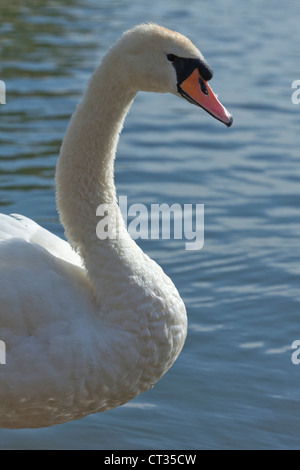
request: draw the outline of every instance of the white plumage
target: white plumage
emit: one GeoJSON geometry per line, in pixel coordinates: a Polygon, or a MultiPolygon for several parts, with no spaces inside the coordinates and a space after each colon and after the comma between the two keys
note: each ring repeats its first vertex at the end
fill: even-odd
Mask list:
{"type": "Polygon", "coordinates": [[[173,93],[178,96],[176,71],[166,57],[167,52],[189,58],[202,58],[201,54],[189,40],[179,34],[155,25],[141,25],[126,33],[108,53],[92,77],[83,100],[73,115],[61,149],[56,176],[58,209],[69,242],[64,241],[23,216],[0,215],[0,338],[6,344],[6,365],[0,365],[0,426],[6,428],[43,427],[65,422],[121,405],[155,384],[174,362],[183,347],[186,335],[187,323],[185,307],[174,285],[157,264],[144,254],[127,233],[117,205],[113,176],[115,152],[124,119],[137,92],[143,90],[173,93]],[[102,203],[109,203],[119,224],[119,235],[117,239],[99,240],[96,234],[96,209],[102,203]]]}

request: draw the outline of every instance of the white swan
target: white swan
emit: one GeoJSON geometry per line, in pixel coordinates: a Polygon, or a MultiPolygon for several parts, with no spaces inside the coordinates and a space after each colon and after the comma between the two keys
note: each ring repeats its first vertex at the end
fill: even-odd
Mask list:
{"type": "Polygon", "coordinates": [[[0,364],[0,428],[25,428],[44,427],[72,420],[121,405],[152,386],[171,366],[179,354],[185,341],[187,325],[185,306],[172,282],[157,264],[144,254],[127,233],[117,203],[114,182],[114,157],[123,122],[137,91],[171,92],[201,106],[215,117],[229,126],[233,120],[214,95],[207,82],[213,74],[198,49],[184,36],[153,24],[138,26],[124,34],[109,51],[91,79],[83,100],[74,113],[62,145],[56,176],[58,210],[70,245],[25,217],[0,215],[0,340],[4,341],[6,349],[6,364],[0,364]],[[102,203],[109,203],[119,231],[117,239],[99,240],[96,234],[97,223],[96,208],[102,203]]]}

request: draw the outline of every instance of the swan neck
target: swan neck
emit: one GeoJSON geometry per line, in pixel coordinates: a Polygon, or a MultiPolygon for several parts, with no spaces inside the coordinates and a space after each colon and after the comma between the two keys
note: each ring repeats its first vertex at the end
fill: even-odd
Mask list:
{"type": "MultiPolygon", "coordinates": [[[[72,117],[66,134],[64,138],[56,171],[57,205],[61,220],[70,244],[84,257],[87,248],[96,243],[100,245],[96,235],[96,228],[99,220],[96,216],[97,208],[104,203],[117,207],[116,190],[114,182],[114,162],[119,138],[125,118],[133,101],[135,94],[127,85],[124,73],[117,77],[113,60],[111,65],[107,57],[101,66],[96,70],[91,79],[83,100],[79,105],[72,117]]],[[[121,217],[119,211],[115,210],[116,217],[121,217]]]]}

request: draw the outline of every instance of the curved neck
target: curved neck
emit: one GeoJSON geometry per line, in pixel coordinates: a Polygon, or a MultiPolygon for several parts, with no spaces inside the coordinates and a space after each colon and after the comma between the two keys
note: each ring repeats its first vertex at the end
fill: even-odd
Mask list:
{"type": "MultiPolygon", "coordinates": [[[[69,242],[82,258],[93,294],[92,301],[96,301],[99,317],[108,330],[100,330],[108,333],[111,355],[114,359],[114,366],[111,373],[120,379],[112,378],[122,390],[127,387],[127,394],[130,398],[151,386],[170,366],[177,356],[182,347],[186,332],[186,317],[184,305],[172,283],[154,261],[150,260],[129,236],[117,204],[114,180],[114,160],[119,137],[124,120],[136,93],[130,86],[129,74],[117,64],[113,53],[112,62],[106,59],[93,75],[84,99],[75,111],[63,142],[56,172],[57,196],[57,207],[69,242]],[[96,213],[98,207],[103,204],[110,204],[112,216],[118,229],[118,238],[99,239],[96,231],[99,219],[96,213]],[[113,332],[122,331],[123,342],[113,332]],[[128,345],[128,349],[124,355],[123,344],[128,345]],[[127,374],[122,374],[123,368],[127,374]]],[[[107,354],[105,339],[98,346],[107,354]]],[[[103,368],[104,376],[109,372],[103,368]]]]}
{"type": "MultiPolygon", "coordinates": [[[[117,208],[116,193],[114,182],[114,162],[117,146],[125,117],[129,110],[135,95],[126,84],[125,74],[116,75],[115,64],[106,59],[102,65],[97,69],[91,79],[84,98],[73,115],[63,142],[56,172],[57,205],[61,220],[65,228],[67,237],[71,245],[78,251],[86,263],[89,251],[96,245],[98,250],[105,249],[110,242],[109,238],[104,244],[96,235],[96,228],[100,218],[96,216],[96,210],[100,204],[111,204],[117,208]]],[[[115,217],[122,218],[118,209],[114,213],[115,217]]]]}

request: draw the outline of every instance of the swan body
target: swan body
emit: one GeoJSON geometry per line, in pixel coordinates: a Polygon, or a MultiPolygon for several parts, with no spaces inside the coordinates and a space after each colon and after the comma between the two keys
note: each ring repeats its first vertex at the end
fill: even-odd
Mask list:
{"type": "Polygon", "coordinates": [[[156,25],[150,24],[138,26],[126,33],[109,51],[91,78],[85,96],[73,114],[62,145],[56,171],[57,205],[68,242],[50,233],[31,220],[19,215],[0,215],[0,338],[6,345],[6,365],[0,365],[0,428],[29,428],[44,427],[69,421],[121,405],[153,386],[175,361],[184,345],[187,329],[186,309],[174,285],[159,266],[140,249],[127,233],[117,202],[114,180],[114,160],[118,141],[125,117],[138,91],[170,92],[194,102],[229,126],[232,120],[229,114],[215,98],[207,83],[212,73],[198,49],[184,36],[156,25]],[[117,232],[117,237],[100,240],[96,233],[97,222],[96,209],[100,204],[109,204],[117,232]],[[202,102],[202,94],[208,96],[207,104],[202,102]]]}

